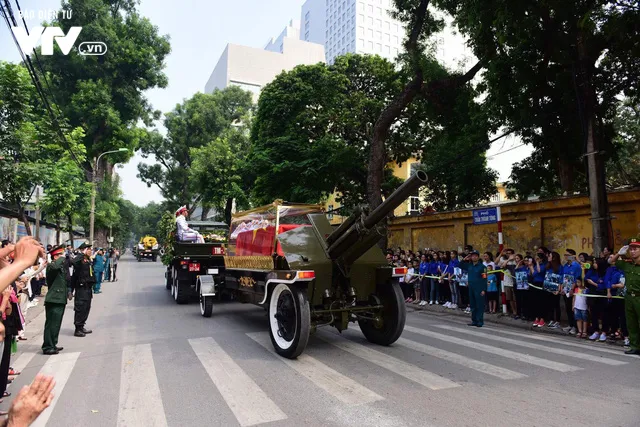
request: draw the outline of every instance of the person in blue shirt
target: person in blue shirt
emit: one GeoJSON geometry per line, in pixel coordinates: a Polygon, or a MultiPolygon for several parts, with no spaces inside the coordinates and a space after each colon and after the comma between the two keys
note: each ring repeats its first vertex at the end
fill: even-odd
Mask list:
{"type": "Polygon", "coordinates": [[[546,307],[546,295],[543,289],[546,272],[546,262],[544,253],[537,253],[531,266],[530,267],[530,273],[532,277],[533,286],[530,293],[532,312],[531,314],[534,318],[533,327],[541,327],[545,325],[546,307]]]}
{"type": "Polygon", "coordinates": [[[577,279],[582,277],[582,268],[577,259],[575,250],[571,249],[566,249],[564,256],[566,262],[563,267],[563,297],[569,325],[562,330],[571,334],[575,334],[577,330],[573,313],[572,305],[573,297],[572,293],[577,279]]]}
{"type": "Polygon", "coordinates": [[[483,320],[485,301],[484,297],[487,290],[487,270],[484,264],[480,260],[479,252],[474,250],[468,255],[464,259],[459,265],[460,269],[468,273],[468,279],[470,303],[471,307],[472,322],[468,324],[470,326],[483,327],[483,320]]]}
{"type": "Polygon", "coordinates": [[[447,275],[449,280],[449,284],[451,293],[451,304],[448,308],[456,309],[458,308],[459,300],[459,289],[457,281],[454,276],[455,269],[459,266],[458,254],[455,250],[451,252],[451,258],[448,264],[447,275]]]}
{"type": "MultiPolygon", "coordinates": [[[[629,345],[628,332],[626,322],[624,299],[614,298],[610,298],[607,309],[609,316],[608,325],[611,329],[605,332],[609,334],[609,339],[616,339],[625,338],[625,345],[629,345]]],[[[609,256],[609,266],[605,275],[605,282],[610,292],[611,297],[618,296],[624,296],[625,292],[625,280],[624,273],[614,265],[613,256],[609,256]]]]}
{"type": "Polygon", "coordinates": [[[514,271],[515,281],[514,288],[516,299],[516,304],[519,311],[519,314],[522,319],[530,319],[531,315],[530,313],[529,286],[529,276],[530,266],[533,261],[532,257],[524,257],[520,254],[516,254],[515,259],[516,263],[516,267],[514,271]]]}
{"type": "MultiPolygon", "coordinates": [[[[431,287],[430,296],[430,300],[429,305],[439,304],[440,296],[439,279],[430,279],[431,287]]],[[[430,276],[440,276],[440,258],[438,254],[434,252],[433,259],[429,265],[428,272],[430,276]]]]}
{"type": "MultiPolygon", "coordinates": [[[[421,289],[421,300],[419,305],[423,306],[427,304],[428,294],[429,296],[429,279],[425,277],[421,277],[421,281],[420,285],[421,289]]],[[[430,254],[422,254],[421,257],[419,267],[419,273],[421,276],[428,275],[429,263],[431,256],[430,254]]]]}
{"type": "Polygon", "coordinates": [[[498,297],[498,293],[497,280],[496,274],[492,273],[493,269],[492,265],[486,266],[487,270],[487,299],[489,303],[489,313],[496,313],[498,297]]]}
{"type": "Polygon", "coordinates": [[[608,316],[608,306],[609,302],[607,298],[601,298],[604,296],[611,296],[611,289],[606,281],[607,271],[610,268],[606,260],[598,258],[592,266],[592,270],[587,273],[585,277],[585,281],[588,289],[588,294],[597,295],[601,297],[590,298],[590,306],[592,318],[592,322],[591,327],[593,332],[589,339],[593,341],[598,340],[602,342],[606,342],[607,338],[605,331],[609,331],[608,316]]]}

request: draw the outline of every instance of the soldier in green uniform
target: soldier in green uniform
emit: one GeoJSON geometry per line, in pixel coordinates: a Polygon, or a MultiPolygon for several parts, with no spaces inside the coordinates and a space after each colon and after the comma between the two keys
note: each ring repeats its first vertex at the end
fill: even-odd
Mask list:
{"type": "Polygon", "coordinates": [[[614,255],[615,266],[623,272],[625,276],[627,292],[625,298],[625,310],[628,332],[629,330],[630,349],[624,352],[630,354],[640,355],[640,239],[631,238],[628,246],[621,248],[618,254],[614,255]],[[627,254],[631,261],[629,263],[618,258],[627,254]]]}
{"type": "Polygon", "coordinates": [[[42,350],[45,355],[55,355],[64,348],[57,346],[59,333],[67,301],[67,284],[65,266],[64,247],[60,246],[55,246],[50,252],[52,262],[47,266],[46,279],[48,290],[45,299],[45,307],[46,319],[45,323],[42,350]]]}
{"type": "Polygon", "coordinates": [[[77,248],[83,252],[72,261],[73,269],[73,273],[69,298],[74,297],[74,310],[75,314],[74,319],[75,331],[74,336],[79,337],[84,337],[93,331],[84,328],[90,311],[92,298],[92,288],[96,280],[93,271],[91,253],[92,244],[84,243],[77,248]],[[74,296],[71,292],[75,292],[74,296]]]}
{"type": "Polygon", "coordinates": [[[479,251],[473,250],[459,265],[460,269],[468,273],[469,298],[471,307],[472,322],[467,325],[471,326],[482,327],[485,303],[484,295],[487,289],[487,270],[483,263],[479,259],[479,251]]]}

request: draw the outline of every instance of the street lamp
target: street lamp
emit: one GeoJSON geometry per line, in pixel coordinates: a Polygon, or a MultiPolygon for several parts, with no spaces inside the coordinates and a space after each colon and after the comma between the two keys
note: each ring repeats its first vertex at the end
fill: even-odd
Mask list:
{"type": "Polygon", "coordinates": [[[96,178],[99,166],[99,162],[102,156],[113,153],[123,152],[127,152],[130,150],[126,148],[120,148],[120,149],[108,151],[101,153],[96,159],[92,175],[92,188],[91,199],[90,222],[90,244],[93,245],[94,243],[94,232],[95,212],[96,186],[96,178]]]}

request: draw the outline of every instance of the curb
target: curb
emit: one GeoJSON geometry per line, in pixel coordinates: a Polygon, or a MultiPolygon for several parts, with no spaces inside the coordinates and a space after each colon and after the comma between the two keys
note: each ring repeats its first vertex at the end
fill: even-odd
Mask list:
{"type": "MultiPolygon", "coordinates": [[[[573,337],[575,336],[564,332],[561,328],[533,327],[530,321],[516,320],[507,315],[501,313],[495,314],[484,313],[484,322],[487,323],[497,324],[539,333],[567,337],[573,337]]],[[[422,307],[412,303],[407,303],[406,305],[408,312],[412,312],[437,315],[441,317],[450,316],[469,318],[470,314],[466,313],[459,309],[448,309],[440,305],[427,305],[422,307]]],[[[607,344],[623,347],[622,339],[614,342],[608,341],[607,344]]],[[[580,340],[590,342],[589,340],[580,340]]]]}

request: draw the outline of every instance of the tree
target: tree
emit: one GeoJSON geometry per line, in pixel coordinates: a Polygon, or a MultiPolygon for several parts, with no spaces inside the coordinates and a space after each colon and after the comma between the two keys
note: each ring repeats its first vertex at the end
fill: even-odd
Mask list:
{"type": "MultiPolygon", "coordinates": [[[[61,10],[67,12],[64,19],[56,19],[49,24],[62,28],[66,35],[72,25],[83,27],[77,43],[85,41],[104,41],[108,47],[108,52],[101,56],[83,56],[73,50],[67,55],[62,55],[56,45],[54,54],[40,57],[51,82],[52,91],[64,117],[68,119],[72,127],[82,126],[85,131],[83,142],[87,150],[85,169],[93,171],[93,160],[102,152],[125,147],[130,151],[112,155],[109,159],[113,164],[126,162],[131,156],[145,132],[136,125],[141,121],[150,126],[152,119],[159,117],[143,94],[146,89],[167,87],[167,79],[163,71],[165,59],[170,51],[169,37],[158,35],[158,29],[147,19],[140,16],[136,8],[138,2],[134,0],[117,1],[103,0],[62,0],[61,10]]],[[[110,174],[111,170],[106,159],[99,169],[110,174]]]]}
{"type": "Polygon", "coordinates": [[[615,154],[607,164],[607,184],[613,188],[617,188],[625,186],[640,186],[640,103],[628,97],[625,101],[618,106],[617,113],[614,123],[616,132],[613,143],[616,148],[615,154]]]}
{"type": "Polygon", "coordinates": [[[528,162],[537,161],[536,168],[556,171],[559,182],[565,192],[573,191],[577,158],[584,154],[587,164],[587,177],[592,213],[594,250],[597,254],[608,241],[608,210],[606,194],[604,161],[611,154],[616,97],[623,93],[638,95],[636,83],[640,76],[638,54],[640,48],[639,9],[636,2],[628,0],[535,1],[524,4],[502,0],[475,2],[460,0],[438,0],[437,4],[453,15],[458,28],[466,35],[476,56],[490,59],[485,75],[488,102],[499,121],[515,130],[541,151],[528,162]]]}
{"type": "MultiPolygon", "coordinates": [[[[213,141],[200,148],[191,148],[192,163],[189,178],[194,193],[201,195],[201,202],[203,206],[212,206],[218,213],[223,213],[225,222],[230,225],[233,202],[235,199],[238,206],[248,206],[248,199],[243,187],[242,165],[249,146],[249,139],[245,128],[229,130],[213,141]]],[[[203,220],[207,218],[203,208],[203,220]]]]}
{"type": "Polygon", "coordinates": [[[248,120],[252,107],[252,94],[233,85],[223,90],[216,90],[211,94],[198,93],[175,108],[172,112],[166,114],[164,124],[167,130],[167,136],[163,137],[158,131],[151,132],[141,141],[140,148],[142,154],[145,158],[153,155],[157,163],[151,165],[142,163],[138,165],[138,177],[149,186],[156,185],[165,199],[170,202],[172,208],[187,204],[191,212],[202,199],[202,195],[194,192],[189,180],[192,161],[191,148],[200,148],[215,140],[233,125],[248,120]]]}
{"type": "MultiPolygon", "coordinates": [[[[339,193],[338,202],[347,209],[367,201],[368,164],[375,125],[386,105],[405,85],[407,78],[405,72],[396,70],[393,63],[377,56],[349,54],[338,58],[333,65],[298,66],[294,70],[281,74],[262,90],[253,127],[251,152],[247,163],[253,170],[252,198],[259,203],[266,203],[278,198],[299,202],[315,203],[335,191],[339,193]]],[[[419,99],[405,108],[388,133],[385,145],[385,159],[401,163],[414,156],[420,158],[431,179],[429,187],[444,191],[431,191],[427,197],[437,202],[439,208],[453,208],[471,205],[493,194],[495,173],[487,170],[483,150],[473,147],[484,140],[488,149],[488,122],[473,99],[475,93],[469,86],[447,101],[451,104],[446,109],[419,99]],[[457,155],[461,156],[453,169],[449,161],[457,155]],[[474,175],[474,180],[467,180],[468,175],[474,175]]],[[[425,58],[425,74],[432,78],[444,78],[450,73],[434,60],[425,58]]],[[[387,197],[399,184],[400,180],[395,179],[386,166],[380,191],[387,197]]]]}

